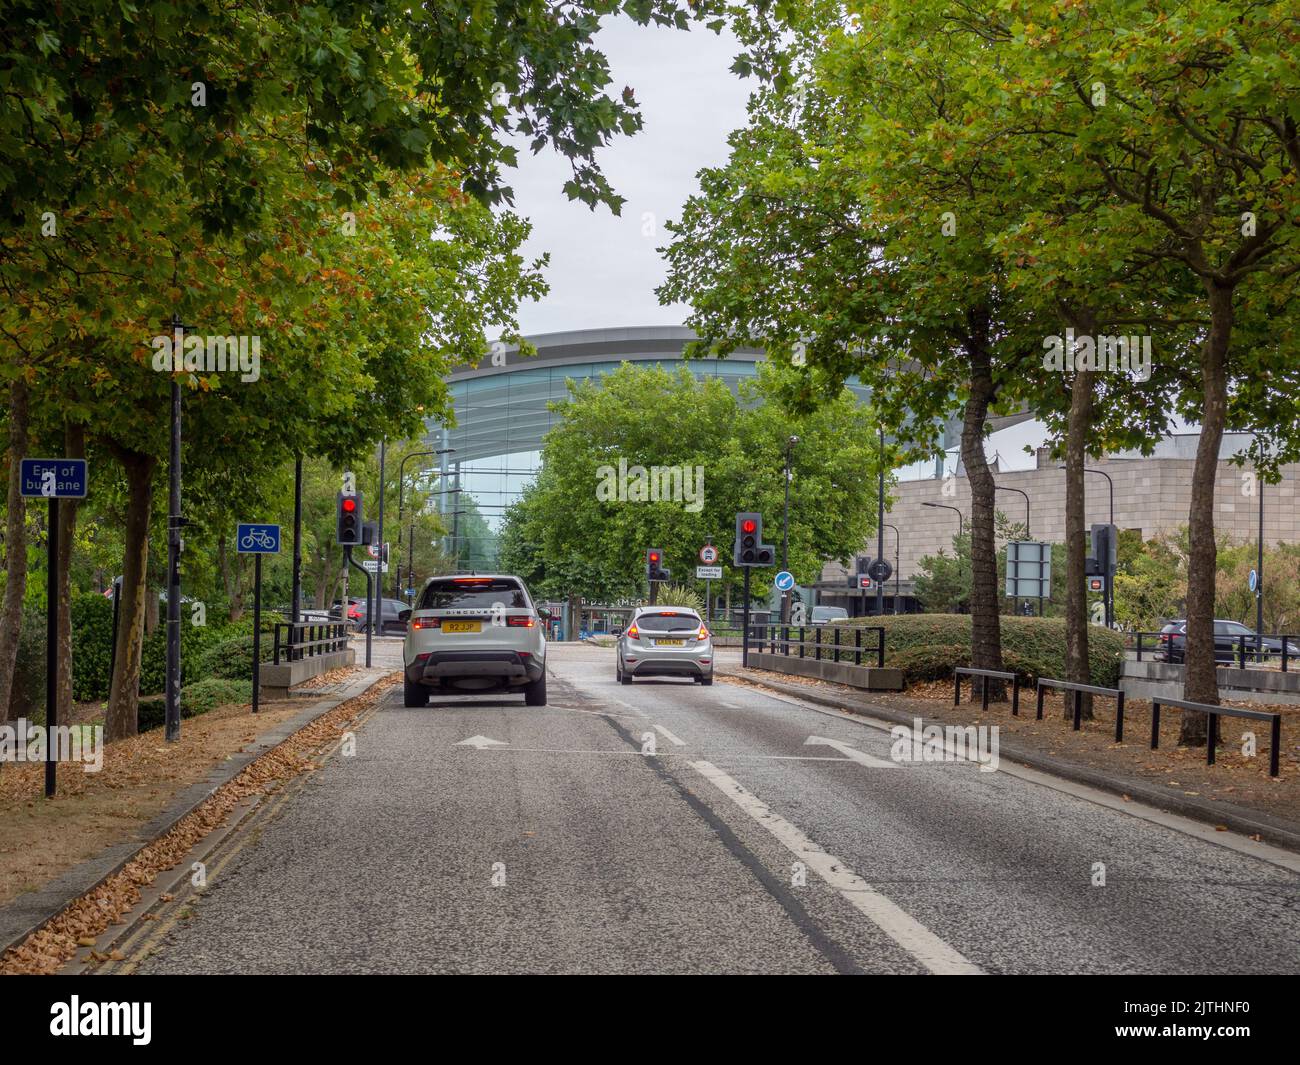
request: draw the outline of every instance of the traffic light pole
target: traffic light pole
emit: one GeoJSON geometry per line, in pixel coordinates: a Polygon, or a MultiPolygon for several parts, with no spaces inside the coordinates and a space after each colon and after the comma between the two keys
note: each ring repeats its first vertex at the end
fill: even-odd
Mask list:
{"type": "MultiPolygon", "coordinates": [[[[348,566],[357,569],[366,576],[367,602],[369,604],[372,592],[373,574],[355,561],[352,556],[352,545],[344,545],[344,552],[348,566]]],[[[366,630],[366,649],[365,662],[366,668],[370,668],[372,660],[372,650],[371,631],[373,627],[368,617],[368,622],[366,630]]]]}
{"type": "Polygon", "coordinates": [[[747,668],[748,660],[748,644],[750,628],[750,599],[751,567],[747,566],[744,569],[744,585],[743,592],[744,598],[742,616],[742,666],[747,668]]]}

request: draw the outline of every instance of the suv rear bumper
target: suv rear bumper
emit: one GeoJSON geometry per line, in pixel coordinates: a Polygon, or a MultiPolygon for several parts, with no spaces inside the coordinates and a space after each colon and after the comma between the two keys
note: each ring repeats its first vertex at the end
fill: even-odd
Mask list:
{"type": "Polygon", "coordinates": [[[544,673],[544,661],[531,655],[522,655],[518,652],[506,650],[432,651],[424,661],[416,661],[405,668],[405,677],[412,683],[436,684],[446,678],[495,678],[506,684],[523,684],[538,681],[544,673]]]}

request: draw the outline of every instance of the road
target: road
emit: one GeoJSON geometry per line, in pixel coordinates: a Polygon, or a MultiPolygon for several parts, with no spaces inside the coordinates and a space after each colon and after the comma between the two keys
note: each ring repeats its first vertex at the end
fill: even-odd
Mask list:
{"type": "Polygon", "coordinates": [[[454,698],[420,710],[400,706],[400,688],[358,732],[355,756],[332,758],[256,832],[177,920],[167,920],[138,971],[152,973],[440,972],[1031,973],[1228,973],[1300,971],[1300,859],[1265,860],[1180,829],[1176,820],[1124,809],[1074,786],[1046,786],[1008,767],[989,773],[970,762],[892,763],[889,733],[750,688],[721,682],[709,688],[664,678],[621,687],[614,681],[612,651],[581,645],[551,645],[550,706],[526,709],[521,699],[454,698]]]}

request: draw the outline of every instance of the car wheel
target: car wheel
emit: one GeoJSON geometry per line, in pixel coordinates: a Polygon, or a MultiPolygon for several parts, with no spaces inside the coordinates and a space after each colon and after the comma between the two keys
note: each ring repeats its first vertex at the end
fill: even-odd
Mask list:
{"type": "Polygon", "coordinates": [[[419,683],[413,683],[409,680],[404,678],[404,706],[409,708],[428,706],[429,694],[429,689],[419,683]]]}
{"type": "Polygon", "coordinates": [[[701,677],[699,682],[707,688],[709,685],[713,683],[713,674],[711,673],[706,677],[701,677]]]}
{"type": "Polygon", "coordinates": [[[616,674],[620,683],[624,685],[630,685],[633,679],[620,664],[616,668],[616,674]]]}
{"type": "Polygon", "coordinates": [[[543,706],[547,704],[546,683],[546,675],[544,671],[542,675],[537,681],[527,684],[524,689],[525,704],[529,706],[543,706]]]}

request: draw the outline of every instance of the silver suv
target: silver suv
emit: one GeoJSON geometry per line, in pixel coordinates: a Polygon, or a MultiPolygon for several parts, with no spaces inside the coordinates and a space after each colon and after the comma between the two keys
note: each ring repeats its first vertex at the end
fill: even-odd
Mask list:
{"type": "Polygon", "coordinates": [[[536,610],[521,578],[509,575],[435,577],[429,580],[410,614],[404,645],[404,702],[407,707],[426,706],[432,690],[454,693],[512,692],[524,694],[526,706],[546,706],[546,663],[545,614],[536,610]]]}

